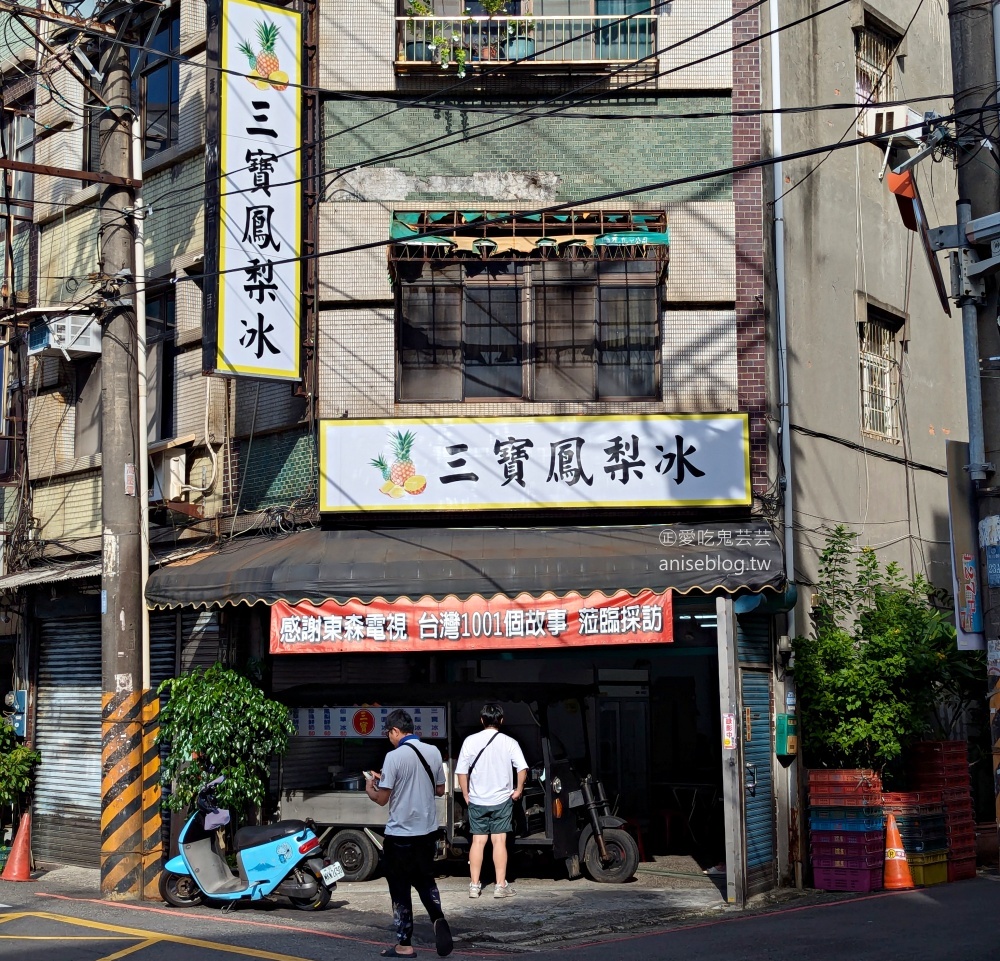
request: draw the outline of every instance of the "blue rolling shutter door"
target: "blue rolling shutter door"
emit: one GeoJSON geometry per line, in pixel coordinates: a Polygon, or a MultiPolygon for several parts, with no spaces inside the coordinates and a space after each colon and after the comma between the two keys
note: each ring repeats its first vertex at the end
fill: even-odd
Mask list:
{"type": "Polygon", "coordinates": [[[744,792],[744,825],[746,844],[746,880],[748,897],[775,887],[776,865],[773,771],[773,753],[771,723],[771,678],[769,669],[752,669],[745,665],[768,665],[770,658],[770,619],[765,617],[738,617],[738,649],[740,665],[742,748],[746,783],[755,783],[753,795],[747,787],[744,792]]]}

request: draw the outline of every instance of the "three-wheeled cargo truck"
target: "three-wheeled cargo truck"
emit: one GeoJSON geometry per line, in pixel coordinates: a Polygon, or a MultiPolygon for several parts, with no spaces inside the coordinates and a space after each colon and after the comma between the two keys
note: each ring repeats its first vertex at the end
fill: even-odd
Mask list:
{"type": "Polygon", "coordinates": [[[331,777],[321,786],[299,787],[283,771],[279,777],[280,817],[312,819],[321,831],[327,857],[342,864],[348,881],[364,881],[375,875],[388,809],[372,803],[365,793],[362,769],[380,769],[390,745],[381,735],[381,719],[394,707],[411,707],[422,739],[437,745],[446,759],[448,790],[438,803],[440,829],[439,857],[465,857],[469,843],[467,810],[452,767],[465,737],[480,729],[479,712],[484,701],[498,701],[505,711],[504,732],[518,739],[530,767],[525,790],[515,810],[514,847],[547,851],[565,863],[569,878],[580,877],[583,870],[596,882],[621,883],[634,877],[639,857],[637,845],[599,781],[592,776],[593,706],[596,688],[575,685],[527,684],[516,687],[474,684],[460,694],[454,686],[372,685],[370,700],[359,700],[357,686],[348,689],[309,685],[282,691],[279,698],[291,707],[304,743],[308,737],[314,758],[321,738],[351,741],[350,767],[331,765],[331,777]]]}

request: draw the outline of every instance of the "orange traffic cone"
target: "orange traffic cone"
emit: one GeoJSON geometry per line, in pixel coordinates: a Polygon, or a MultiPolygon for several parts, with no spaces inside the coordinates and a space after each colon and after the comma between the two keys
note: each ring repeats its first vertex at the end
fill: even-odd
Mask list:
{"type": "Polygon", "coordinates": [[[31,819],[30,810],[22,818],[5,868],[0,878],[5,881],[32,881],[31,870],[30,837],[31,819]]]}
{"type": "Polygon", "coordinates": [[[884,868],[884,889],[889,890],[898,890],[911,889],[915,888],[894,814],[889,813],[888,817],[886,846],[884,868]]]}

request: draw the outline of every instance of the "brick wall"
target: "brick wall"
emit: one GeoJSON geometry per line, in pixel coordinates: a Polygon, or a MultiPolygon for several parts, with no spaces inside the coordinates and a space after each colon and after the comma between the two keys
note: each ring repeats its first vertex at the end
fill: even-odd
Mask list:
{"type": "MultiPolygon", "coordinates": [[[[623,97],[560,111],[560,117],[511,127],[508,116],[496,117],[471,109],[407,109],[376,119],[387,112],[384,104],[359,101],[331,101],[325,105],[326,166],[338,170],[369,159],[376,153],[411,147],[442,135],[461,135],[463,131],[486,134],[408,158],[387,160],[383,164],[326,180],[327,199],[438,203],[451,207],[467,203],[482,207],[485,201],[529,201],[542,205],[558,200],[583,200],[609,192],[724,167],[729,165],[732,128],[730,118],[671,119],[670,115],[700,111],[728,112],[728,97],[623,97]],[[347,129],[363,123],[367,125],[349,134],[347,129]],[[474,124],[489,123],[472,131],[474,124]]],[[[642,203],[691,200],[714,201],[731,199],[730,178],[723,178],[645,193],[633,199],[642,203]]],[[[489,102],[495,109],[516,112],[524,103],[489,102]]]]}
{"type": "Polygon", "coordinates": [[[305,430],[295,430],[242,440],[238,446],[239,476],[242,487],[239,503],[240,513],[272,506],[286,506],[297,500],[316,495],[318,470],[312,437],[305,430]]]}
{"type": "MultiPolygon", "coordinates": [[[[751,471],[754,490],[759,493],[767,488],[767,439],[765,415],[765,375],[766,353],[763,268],[764,240],[762,170],[758,167],[733,176],[733,196],[735,213],[736,299],[736,335],[740,409],[750,413],[751,471]]],[[[760,60],[758,44],[750,44],[733,53],[734,86],[732,107],[734,111],[760,108],[760,60]]],[[[761,159],[761,127],[759,115],[733,118],[732,163],[737,165],[761,159]]],[[[733,44],[759,36],[759,15],[756,9],[747,12],[733,23],[733,44]]],[[[733,0],[733,12],[747,7],[746,0],[733,0]]]]}

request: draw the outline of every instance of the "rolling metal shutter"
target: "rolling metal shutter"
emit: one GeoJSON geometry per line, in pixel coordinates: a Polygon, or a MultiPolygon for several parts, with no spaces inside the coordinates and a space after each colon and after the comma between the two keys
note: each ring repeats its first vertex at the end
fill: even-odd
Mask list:
{"type": "MultiPolygon", "coordinates": [[[[101,628],[99,616],[56,620],[40,620],[40,647],[37,692],[36,744],[42,755],[34,791],[32,845],[36,859],[95,868],[100,864],[101,771],[101,628]]],[[[175,614],[164,617],[153,614],[150,620],[151,686],[155,689],[159,682],[175,673],[177,639],[175,614]]]]}
{"type": "Polygon", "coordinates": [[[746,773],[745,782],[754,784],[753,794],[748,788],[744,792],[744,804],[746,859],[746,883],[748,896],[772,889],[776,883],[774,801],[770,710],[770,676],[764,672],[741,671],[741,705],[749,724],[744,732],[743,757],[746,773]]]}
{"type": "Polygon", "coordinates": [[[43,758],[37,772],[33,803],[32,850],[38,860],[94,867],[100,864],[101,752],[101,628],[99,616],[40,621],[40,647],[37,694],[36,745],[43,758]]]}

